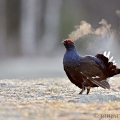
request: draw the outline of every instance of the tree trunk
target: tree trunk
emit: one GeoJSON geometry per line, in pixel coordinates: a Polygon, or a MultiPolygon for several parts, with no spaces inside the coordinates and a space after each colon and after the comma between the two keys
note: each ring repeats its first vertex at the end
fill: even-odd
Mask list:
{"type": "Polygon", "coordinates": [[[20,35],[21,47],[22,55],[28,55],[26,56],[30,55],[30,56],[35,54],[36,52],[36,25],[37,27],[36,23],[37,15],[36,13],[37,9],[36,5],[37,7],[37,1],[39,0],[21,0],[21,18],[20,31],[20,35]]]}
{"type": "Polygon", "coordinates": [[[5,56],[6,52],[6,48],[5,44],[6,38],[6,0],[1,0],[0,3],[0,56],[5,56]]]}
{"type": "Polygon", "coordinates": [[[60,11],[62,3],[62,0],[47,0],[46,6],[45,21],[44,34],[42,38],[41,37],[42,41],[40,41],[41,46],[40,49],[44,50],[44,53],[47,52],[51,51],[55,46],[58,40],[59,36],[59,31],[60,15],[60,11]]]}

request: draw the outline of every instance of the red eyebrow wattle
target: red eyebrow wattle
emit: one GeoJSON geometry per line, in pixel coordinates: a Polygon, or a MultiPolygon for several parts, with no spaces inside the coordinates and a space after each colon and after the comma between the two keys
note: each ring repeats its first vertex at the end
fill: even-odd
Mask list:
{"type": "Polygon", "coordinates": [[[68,42],[72,42],[72,40],[71,39],[67,39],[64,41],[68,42]]]}

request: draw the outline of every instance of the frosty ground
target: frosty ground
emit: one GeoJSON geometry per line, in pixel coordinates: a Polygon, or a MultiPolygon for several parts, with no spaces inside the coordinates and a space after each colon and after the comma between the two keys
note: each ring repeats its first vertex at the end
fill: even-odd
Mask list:
{"type": "Polygon", "coordinates": [[[108,119],[115,120],[119,120],[120,118],[120,77],[116,76],[118,77],[113,77],[109,82],[111,86],[111,90],[107,90],[100,88],[92,88],[89,95],[86,95],[86,91],[82,94],[84,95],[79,95],[80,89],[75,86],[66,78],[50,78],[44,79],[46,78],[34,79],[6,79],[0,80],[0,120],[78,120],[82,119],[86,120],[90,119],[95,120],[103,119],[110,120],[108,119]]]}

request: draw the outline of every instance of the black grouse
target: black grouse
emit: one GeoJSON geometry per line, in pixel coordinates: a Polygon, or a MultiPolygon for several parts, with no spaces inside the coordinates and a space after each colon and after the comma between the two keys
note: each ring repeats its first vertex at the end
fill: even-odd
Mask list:
{"type": "MultiPolygon", "coordinates": [[[[120,69],[113,63],[115,62],[110,62],[110,59],[109,59],[105,56],[102,54],[98,54],[94,57],[95,56],[85,56],[83,57],[78,54],[75,46],[72,40],[71,39],[67,39],[62,42],[64,45],[66,49],[66,51],[64,55],[63,62],[64,69],[67,75],[71,82],[77,86],[82,89],[80,93],[78,94],[82,94],[85,89],[87,89],[87,94],[89,94],[91,86],[92,87],[99,87],[99,86],[105,89],[110,89],[110,86],[106,79],[113,76],[118,74],[120,73],[120,69]]],[[[108,54],[110,54],[109,52],[108,54]]]]}

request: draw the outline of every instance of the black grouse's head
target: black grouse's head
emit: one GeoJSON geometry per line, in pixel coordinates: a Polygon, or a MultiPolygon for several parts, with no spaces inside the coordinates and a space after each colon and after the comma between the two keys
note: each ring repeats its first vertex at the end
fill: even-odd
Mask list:
{"type": "Polygon", "coordinates": [[[64,44],[64,45],[66,49],[71,49],[75,47],[73,41],[71,39],[67,39],[61,42],[64,44]]]}

